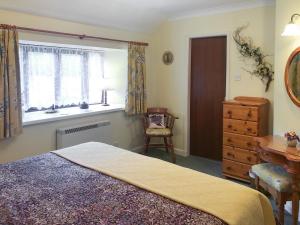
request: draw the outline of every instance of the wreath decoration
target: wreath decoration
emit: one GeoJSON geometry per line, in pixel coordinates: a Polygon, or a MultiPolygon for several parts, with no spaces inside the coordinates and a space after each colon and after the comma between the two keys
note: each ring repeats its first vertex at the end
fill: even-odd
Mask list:
{"type": "Polygon", "coordinates": [[[245,26],[242,26],[237,28],[233,34],[233,38],[237,45],[238,50],[241,55],[246,58],[255,60],[254,61],[254,66],[256,67],[253,71],[245,70],[249,73],[261,79],[261,80],[265,85],[265,91],[266,93],[269,89],[271,83],[274,79],[274,72],[272,64],[266,61],[266,59],[265,58],[269,55],[265,55],[262,51],[261,48],[254,45],[253,42],[252,38],[248,37],[243,37],[240,35],[242,31],[248,27],[248,25],[245,26]]]}

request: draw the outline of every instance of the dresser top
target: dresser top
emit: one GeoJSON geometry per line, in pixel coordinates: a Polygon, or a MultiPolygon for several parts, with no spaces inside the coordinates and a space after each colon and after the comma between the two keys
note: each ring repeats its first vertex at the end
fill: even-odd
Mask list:
{"type": "Polygon", "coordinates": [[[274,135],[276,136],[268,135],[270,136],[260,137],[256,137],[255,139],[258,143],[260,148],[268,152],[271,152],[280,155],[285,156],[288,160],[300,162],[300,148],[299,144],[297,147],[288,147],[286,142],[285,138],[278,136],[274,135]]]}
{"type": "Polygon", "coordinates": [[[222,102],[225,104],[245,105],[250,106],[259,106],[267,104],[269,104],[269,100],[265,98],[256,97],[238,96],[239,97],[235,97],[233,100],[229,100],[222,102]]]}

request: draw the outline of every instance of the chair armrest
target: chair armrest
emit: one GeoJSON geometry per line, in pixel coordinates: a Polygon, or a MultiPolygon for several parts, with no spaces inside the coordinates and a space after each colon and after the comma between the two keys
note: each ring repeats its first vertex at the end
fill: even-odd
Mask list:
{"type": "Polygon", "coordinates": [[[179,119],[179,117],[175,116],[172,114],[168,112],[164,113],[169,116],[174,118],[175,119],[179,119]]]}
{"type": "Polygon", "coordinates": [[[168,126],[170,130],[171,128],[171,132],[174,126],[175,120],[180,118],[178,117],[177,117],[170,113],[166,113],[166,116],[167,114],[170,118],[169,121],[169,125],[168,126]]]}

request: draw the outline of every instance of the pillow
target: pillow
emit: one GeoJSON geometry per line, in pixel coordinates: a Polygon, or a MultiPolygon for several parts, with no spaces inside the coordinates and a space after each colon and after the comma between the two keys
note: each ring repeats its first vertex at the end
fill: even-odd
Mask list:
{"type": "Polygon", "coordinates": [[[163,128],[167,127],[165,125],[165,121],[164,114],[149,114],[149,128],[163,128]]]}

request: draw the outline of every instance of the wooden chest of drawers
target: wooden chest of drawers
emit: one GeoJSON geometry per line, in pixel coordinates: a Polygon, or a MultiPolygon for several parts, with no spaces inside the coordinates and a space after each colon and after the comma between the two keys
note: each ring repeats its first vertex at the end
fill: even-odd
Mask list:
{"type": "Polygon", "coordinates": [[[223,102],[223,174],[225,177],[229,177],[245,181],[249,181],[248,172],[252,165],[258,163],[258,157],[256,151],[257,143],[253,137],[262,136],[266,136],[268,133],[268,123],[269,103],[268,99],[252,97],[244,97],[240,96],[228,101],[223,102]]]}

